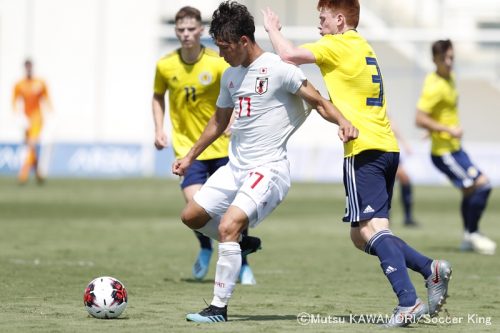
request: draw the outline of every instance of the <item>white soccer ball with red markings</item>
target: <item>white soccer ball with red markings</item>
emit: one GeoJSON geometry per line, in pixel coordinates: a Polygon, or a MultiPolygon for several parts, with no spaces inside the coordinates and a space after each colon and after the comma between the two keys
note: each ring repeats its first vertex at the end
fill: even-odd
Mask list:
{"type": "Polygon", "coordinates": [[[103,276],[105,277],[98,277],[89,283],[85,290],[83,299],[84,301],[84,305],[89,314],[96,318],[103,319],[118,318],[126,308],[128,299],[126,290],[123,284],[118,280],[112,277],[103,276]]]}

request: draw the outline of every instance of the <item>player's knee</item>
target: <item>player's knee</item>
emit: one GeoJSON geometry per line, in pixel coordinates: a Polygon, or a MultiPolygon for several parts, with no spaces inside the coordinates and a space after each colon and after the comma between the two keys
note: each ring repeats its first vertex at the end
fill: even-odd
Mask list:
{"type": "Polygon", "coordinates": [[[362,251],[364,251],[366,244],[366,243],[359,233],[359,228],[355,231],[353,230],[352,229],[350,234],[351,240],[354,246],[358,249],[362,251]]]}
{"type": "Polygon", "coordinates": [[[194,221],[193,215],[191,213],[186,207],[182,212],[181,215],[181,221],[187,226],[192,229],[193,229],[194,221]]]}
{"type": "Polygon", "coordinates": [[[219,233],[219,238],[221,242],[236,241],[238,241],[240,233],[241,233],[240,229],[237,224],[233,221],[226,220],[222,220],[220,224],[218,229],[219,233]]]}
{"type": "Polygon", "coordinates": [[[481,174],[476,180],[474,183],[474,187],[477,188],[486,186],[490,185],[490,181],[489,181],[488,177],[483,174],[481,174]]]}
{"type": "Polygon", "coordinates": [[[197,214],[195,210],[193,210],[191,206],[187,205],[184,209],[181,214],[181,219],[184,224],[188,227],[194,230],[203,227],[206,223],[206,219],[202,219],[199,214],[197,214]]]}
{"type": "Polygon", "coordinates": [[[352,242],[354,246],[358,249],[362,251],[364,251],[366,244],[367,243],[363,241],[365,240],[360,239],[356,239],[352,237],[351,238],[352,242]]]}

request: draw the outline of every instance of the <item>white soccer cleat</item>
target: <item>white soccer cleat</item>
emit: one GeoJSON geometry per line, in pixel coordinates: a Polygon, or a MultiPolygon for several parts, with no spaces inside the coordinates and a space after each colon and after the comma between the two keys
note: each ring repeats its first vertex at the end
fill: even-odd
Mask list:
{"type": "Polygon", "coordinates": [[[470,237],[470,233],[466,231],[465,233],[464,231],[464,236],[460,246],[460,250],[464,252],[474,251],[470,237]]]}
{"type": "Polygon", "coordinates": [[[470,241],[472,245],[473,250],[478,253],[480,254],[489,255],[493,255],[495,254],[496,246],[497,246],[495,242],[487,237],[477,232],[475,232],[470,234],[470,241]]]}

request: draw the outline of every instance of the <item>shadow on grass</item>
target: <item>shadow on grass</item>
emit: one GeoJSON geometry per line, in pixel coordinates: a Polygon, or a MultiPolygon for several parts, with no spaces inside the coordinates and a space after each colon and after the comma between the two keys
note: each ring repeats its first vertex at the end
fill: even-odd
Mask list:
{"type": "Polygon", "coordinates": [[[287,320],[291,320],[296,321],[297,319],[297,315],[231,315],[233,314],[229,315],[229,321],[268,321],[287,320]]]}
{"type": "Polygon", "coordinates": [[[182,277],[181,282],[191,283],[200,284],[214,284],[214,280],[213,279],[209,279],[199,280],[191,278],[183,278],[182,277]]]}

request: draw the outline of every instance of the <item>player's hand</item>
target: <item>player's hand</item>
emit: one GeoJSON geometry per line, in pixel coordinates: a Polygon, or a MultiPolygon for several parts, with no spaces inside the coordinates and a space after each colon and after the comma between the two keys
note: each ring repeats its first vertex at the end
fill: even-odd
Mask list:
{"type": "Polygon", "coordinates": [[[448,131],[451,136],[455,138],[459,138],[460,139],[463,135],[463,131],[462,127],[458,126],[459,127],[455,127],[449,128],[449,131],[448,131]]]}
{"type": "Polygon", "coordinates": [[[339,121],[339,126],[338,135],[342,142],[346,143],[357,138],[359,134],[359,133],[358,129],[351,124],[348,120],[344,119],[340,120],[339,121]]]}
{"type": "Polygon", "coordinates": [[[276,30],[280,31],[282,27],[278,17],[276,13],[274,13],[268,6],[266,9],[261,11],[263,15],[263,20],[265,31],[268,32],[271,30],[276,30]]]}
{"type": "Polygon", "coordinates": [[[167,147],[168,145],[167,137],[165,133],[163,132],[158,132],[160,133],[156,133],[155,140],[154,144],[157,150],[162,150],[162,149],[167,147]]]}
{"type": "Polygon", "coordinates": [[[183,176],[185,173],[185,172],[189,167],[192,163],[192,160],[187,157],[184,157],[184,158],[176,160],[172,165],[172,173],[179,176],[183,176]]]}

